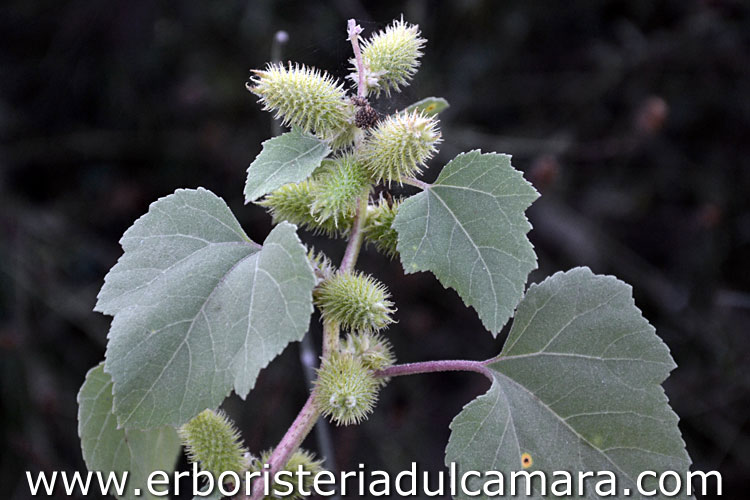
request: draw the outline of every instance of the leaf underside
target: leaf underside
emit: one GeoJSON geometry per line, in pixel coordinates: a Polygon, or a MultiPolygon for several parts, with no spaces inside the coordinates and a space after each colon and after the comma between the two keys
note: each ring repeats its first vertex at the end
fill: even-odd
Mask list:
{"type": "Polygon", "coordinates": [[[148,475],[155,470],[170,472],[174,470],[181,447],[180,440],[174,428],[168,426],[144,431],[129,429],[118,429],[115,416],[112,412],[112,382],[110,376],[103,371],[103,363],[89,371],[78,395],[79,412],[78,414],[79,426],[78,430],[85,462],[90,471],[115,472],[119,479],[124,471],[128,471],[127,494],[119,498],[127,499],[144,498],[149,499],[158,498],[148,493],[147,486],[148,475]],[[142,496],[136,496],[133,491],[136,487],[141,490],[142,496]]]}
{"type": "Polygon", "coordinates": [[[246,203],[253,202],[285,184],[300,182],[308,177],[321,163],[321,161],[332,151],[325,142],[296,128],[291,131],[263,142],[261,152],[251,164],[247,171],[247,177],[244,191],[246,203]]]}
{"type": "Polygon", "coordinates": [[[258,374],[289,342],[301,339],[307,329],[312,308],[313,273],[293,225],[282,222],[272,230],[262,247],[249,240],[223,201],[206,189],[180,190],[152,204],[149,211],[126,232],[121,241],[125,253],[107,276],[96,309],[114,316],[109,334],[105,366],[114,383],[114,408],[120,427],[145,429],[166,425],[181,425],[206,408],[217,408],[232,389],[243,399],[252,388],[258,374]]]}
{"type": "Polygon", "coordinates": [[[455,289],[467,305],[474,307],[484,325],[493,335],[497,334],[512,314],[515,307],[521,299],[529,272],[536,267],[536,256],[526,235],[531,228],[524,212],[539,195],[510,164],[510,156],[492,153],[486,155],[476,150],[458,156],[444,167],[436,182],[420,193],[408,198],[402,203],[393,225],[398,233],[398,249],[405,272],[431,271],[444,286],[455,289]]]}
{"type": "Polygon", "coordinates": [[[427,116],[435,116],[449,107],[448,101],[443,98],[435,97],[427,97],[410,105],[404,109],[404,113],[410,113],[414,111],[420,111],[427,116]]]}
{"type": "MultiPolygon", "coordinates": [[[[489,366],[493,381],[489,391],[468,404],[451,424],[452,433],[446,451],[446,464],[456,462],[460,470],[498,470],[509,476],[510,471],[522,470],[522,454],[528,454],[533,462],[528,471],[544,471],[551,479],[553,471],[612,471],[617,477],[619,491],[629,487],[632,498],[639,498],[634,481],[643,470],[686,472],[691,464],[678,428],[678,418],[671,409],[661,385],[675,365],[667,348],[634,304],[631,287],[613,277],[595,275],[587,268],[577,268],[565,273],[557,273],[538,285],[532,285],[518,308],[510,333],[501,354],[489,366]]],[[[588,498],[597,497],[592,486],[586,492],[588,498]]]]}

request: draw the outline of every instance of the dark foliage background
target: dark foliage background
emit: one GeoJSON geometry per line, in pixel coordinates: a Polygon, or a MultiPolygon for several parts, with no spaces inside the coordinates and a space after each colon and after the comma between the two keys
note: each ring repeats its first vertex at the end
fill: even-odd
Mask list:
{"type": "MultiPolygon", "coordinates": [[[[544,195],[529,212],[541,267],[531,281],[579,264],[616,275],[634,285],[636,302],[669,345],[679,366],[665,384],[696,468],[723,472],[727,498],[743,498],[750,483],[749,386],[750,332],[750,10],[745,2],[725,0],[519,2],[515,1],[306,2],[94,1],[8,0],[0,8],[0,424],[0,483],[6,499],[29,497],[23,470],[84,470],[76,432],[76,393],[87,370],[103,358],[109,319],[90,311],[104,275],[120,254],[119,235],[157,198],[182,187],[204,186],[226,198],[253,239],[261,241],[271,226],[269,218],[259,207],[243,206],[244,170],[271,133],[271,122],[244,87],[249,71],[269,60],[273,36],[281,28],[291,35],[283,57],[329,69],[342,78],[347,72],[346,18],[355,16],[369,32],[401,14],[420,25],[429,41],[421,72],[404,95],[376,107],[390,112],[428,94],[446,97],[453,106],[442,116],[445,141],[428,178],[458,152],[473,148],[514,154],[514,162],[544,195]]],[[[473,397],[487,389],[485,380],[473,374],[452,374],[397,379],[384,391],[378,412],[361,427],[331,429],[337,468],[356,468],[358,461],[395,472],[415,460],[431,471],[440,469],[450,420],[473,397]]],[[[370,250],[361,257],[361,265],[389,284],[399,307],[398,324],[389,332],[402,362],[451,357],[483,360],[499,351],[503,336],[494,341],[454,292],[443,289],[429,274],[404,276],[398,262],[389,262],[370,250]]],[[[264,373],[246,403],[232,398],[225,407],[237,419],[252,451],[275,445],[306,395],[296,344],[264,373]]],[[[341,242],[325,246],[336,259],[344,252],[341,242]]],[[[318,448],[314,435],[306,444],[318,448]]],[[[313,321],[315,344],[320,333],[313,321]]]]}

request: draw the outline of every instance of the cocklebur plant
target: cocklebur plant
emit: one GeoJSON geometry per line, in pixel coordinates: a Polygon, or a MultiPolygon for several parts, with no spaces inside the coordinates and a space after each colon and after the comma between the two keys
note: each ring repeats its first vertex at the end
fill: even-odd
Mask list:
{"type": "Polygon", "coordinates": [[[375,33],[361,45],[361,61],[356,58],[351,60],[353,72],[349,77],[354,81],[364,80],[366,94],[374,93],[377,97],[383,91],[389,97],[391,90],[399,92],[401,87],[406,86],[417,71],[422,54],[421,50],[427,41],[421,37],[418,26],[406,23],[402,19],[396,20],[383,31],[375,33]]]}
{"type": "Polygon", "coordinates": [[[380,385],[372,370],[368,368],[360,357],[348,353],[334,350],[323,361],[317,372],[313,393],[315,406],[322,415],[329,418],[338,425],[345,425],[358,424],[362,421],[367,419],[374,409],[377,399],[380,385]]]}
{"type": "Polygon", "coordinates": [[[247,456],[248,452],[241,443],[241,437],[233,424],[223,412],[206,409],[178,429],[178,433],[181,438],[190,462],[198,463],[201,469],[212,474],[218,479],[222,473],[229,471],[237,473],[241,473],[248,469],[250,462],[247,456]]]}
{"type": "Polygon", "coordinates": [[[370,276],[355,272],[337,272],[314,290],[315,303],[319,309],[324,322],[342,327],[350,331],[365,332],[377,331],[382,329],[393,322],[392,315],[394,311],[392,307],[393,303],[389,299],[390,295],[384,285],[370,276]]]}
{"type": "Polygon", "coordinates": [[[440,141],[440,134],[437,128],[437,120],[433,117],[426,116],[421,112],[416,110],[409,113],[398,114],[381,121],[370,134],[361,151],[361,162],[376,182],[387,180],[389,184],[393,181],[401,182],[405,179],[413,178],[420,173],[426,161],[430,159],[437,150],[436,146],[440,141]]]}
{"type": "MultiPolygon", "coordinates": [[[[254,70],[254,76],[246,87],[260,98],[265,110],[273,110],[284,125],[295,125],[308,132],[313,131],[322,136],[332,140],[353,136],[349,132],[353,115],[353,106],[346,98],[342,83],[336,83],[332,77],[317,70],[298,64],[293,66],[290,62],[288,66],[271,64],[264,70],[254,70]]],[[[344,138],[343,145],[347,142],[344,138]]]]}
{"type": "MultiPolygon", "coordinates": [[[[686,472],[691,463],[661,384],[675,366],[667,348],[633,302],[631,287],[613,277],[596,275],[587,268],[575,268],[526,287],[528,275],[537,265],[525,211],[539,195],[505,155],[473,150],[448,161],[432,184],[419,179],[441,142],[438,114],[448,106],[444,99],[427,98],[389,116],[377,116],[369,100],[401,90],[415,75],[425,43],[417,26],[400,20],[363,41],[360,27],[350,19],[347,32],[353,51],[352,90],[323,71],[298,64],[273,64],[254,72],[247,88],[291,130],[267,141],[247,172],[245,199],[267,209],[275,225],[261,245],[249,239],[223,200],[206,189],[182,189],[153,203],[121,238],[124,253],[106,277],[95,310],[113,317],[104,362],[89,372],[79,395],[79,429],[84,457],[90,470],[131,471],[130,488],[143,488],[148,470],[173,468],[183,443],[191,460],[212,473],[268,470],[270,474],[297,463],[316,471],[321,465],[299,447],[321,415],[340,425],[361,424],[373,414],[380,392],[393,377],[440,371],[475,371],[491,382],[487,392],[466,405],[453,421],[444,459],[463,470],[542,471],[611,470],[619,476],[619,485],[635,490],[634,480],[642,470],[686,472]],[[501,352],[484,361],[448,360],[398,364],[387,334],[399,314],[385,284],[356,269],[357,256],[367,243],[387,258],[399,258],[405,272],[430,271],[444,286],[455,290],[494,337],[514,317],[501,352]],[[217,409],[232,391],[244,399],[252,389],[259,372],[289,344],[304,337],[315,307],[319,310],[323,327],[322,357],[309,399],[276,447],[254,459],[244,448],[231,423],[217,409]],[[298,229],[346,240],[345,255],[338,265],[299,239],[298,229]],[[396,201],[375,194],[377,185],[409,185],[419,192],[396,201]]],[[[243,484],[245,494],[257,500],[265,494],[257,481],[243,484]]]]}

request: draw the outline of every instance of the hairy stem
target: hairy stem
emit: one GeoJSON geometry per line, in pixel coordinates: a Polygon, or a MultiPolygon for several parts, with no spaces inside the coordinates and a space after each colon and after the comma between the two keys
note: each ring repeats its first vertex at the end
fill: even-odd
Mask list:
{"type": "Polygon", "coordinates": [[[365,98],[367,93],[366,76],[364,65],[359,44],[359,35],[362,31],[362,28],[356,23],[355,19],[348,19],[348,37],[352,45],[355,58],[355,62],[357,70],[358,79],[357,84],[357,95],[361,98],[365,98]]]}
{"type": "Polygon", "coordinates": [[[323,359],[327,358],[331,353],[337,351],[339,346],[339,332],[340,330],[338,324],[330,322],[324,321],[323,326],[323,336],[322,355],[323,359]]]}
{"type": "MultiPolygon", "coordinates": [[[[314,403],[314,395],[310,395],[305,404],[288,430],[280,442],[275,448],[268,462],[269,468],[268,470],[271,477],[278,471],[286,465],[292,455],[299,447],[305,438],[313,428],[320,415],[319,411],[314,403]]],[[[263,480],[259,478],[254,481],[251,500],[260,500],[264,495],[263,480]]]]}
{"type": "Polygon", "coordinates": [[[431,185],[423,181],[413,178],[404,178],[400,180],[402,183],[414,186],[423,190],[424,190],[428,189],[431,185]]]}
{"type": "Polygon", "coordinates": [[[486,366],[486,361],[456,360],[440,360],[436,361],[431,361],[411,363],[395,365],[375,373],[377,377],[392,377],[428,373],[454,371],[471,371],[479,373],[485,376],[492,381],[493,377],[491,372],[486,366]]]}

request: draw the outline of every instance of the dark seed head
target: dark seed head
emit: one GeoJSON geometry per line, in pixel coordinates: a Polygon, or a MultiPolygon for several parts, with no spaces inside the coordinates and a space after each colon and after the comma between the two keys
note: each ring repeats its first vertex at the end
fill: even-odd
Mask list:
{"type": "Polygon", "coordinates": [[[369,104],[365,104],[365,105],[358,108],[355,115],[355,125],[359,128],[364,129],[368,129],[372,127],[377,123],[378,119],[378,114],[369,104]]]}

